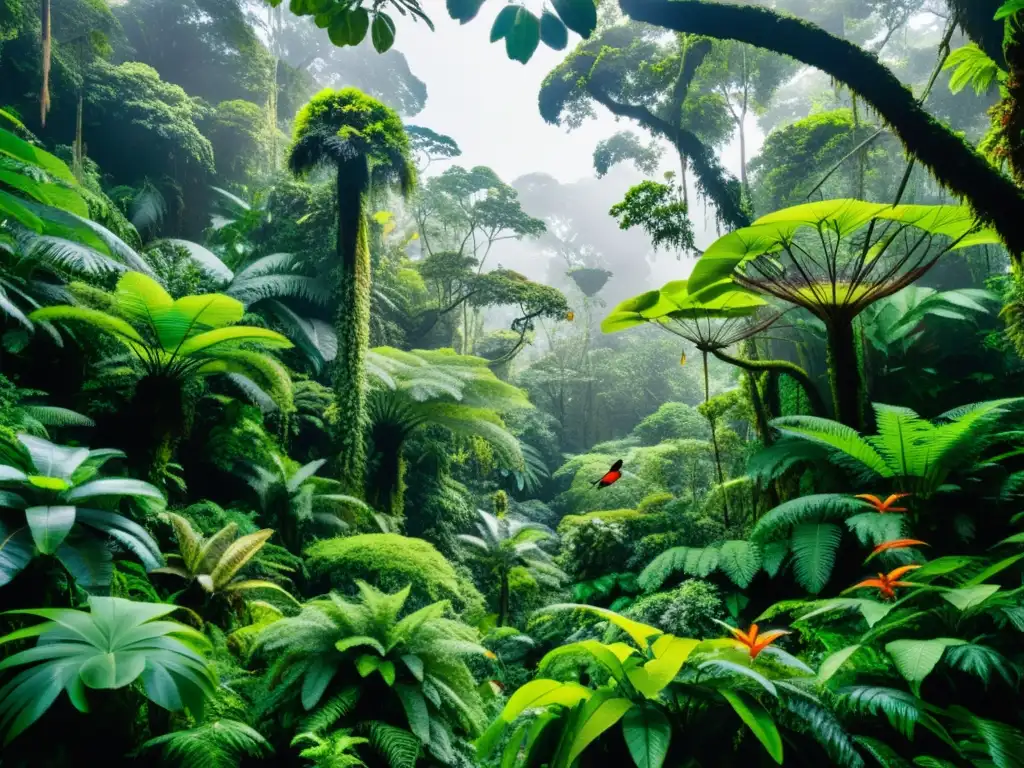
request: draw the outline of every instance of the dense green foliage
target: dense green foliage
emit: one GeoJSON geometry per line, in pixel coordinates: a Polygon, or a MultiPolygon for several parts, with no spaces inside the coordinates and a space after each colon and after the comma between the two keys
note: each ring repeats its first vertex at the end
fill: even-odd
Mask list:
{"type": "Polygon", "coordinates": [[[813,765],[1015,768],[1024,764],[1024,710],[1019,706],[1024,624],[1024,393],[1024,237],[1024,1],[778,0],[770,6],[694,0],[552,0],[549,7],[479,0],[244,3],[239,0],[0,0],[0,727],[3,768],[61,768],[81,764],[178,768],[339,768],[813,765]],[[593,181],[564,184],[541,172],[508,181],[486,165],[455,165],[463,150],[452,136],[406,120],[424,109],[428,92],[396,47],[443,12],[462,25],[482,17],[509,59],[528,66],[542,43],[561,58],[538,86],[539,119],[574,130],[603,110],[636,124],[595,143],[593,181]],[[675,279],[656,289],[645,257],[667,248],[675,279]]]}

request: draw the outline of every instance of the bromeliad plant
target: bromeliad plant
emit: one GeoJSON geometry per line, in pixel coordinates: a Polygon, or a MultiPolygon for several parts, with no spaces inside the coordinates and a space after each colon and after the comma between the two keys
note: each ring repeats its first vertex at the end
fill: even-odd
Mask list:
{"type": "Polygon", "coordinates": [[[221,294],[193,295],[174,300],[160,284],[139,272],[129,272],[119,279],[109,310],[67,305],[47,307],[33,312],[29,319],[50,322],[85,324],[113,337],[125,347],[142,372],[134,392],[135,414],[126,434],[143,435],[141,449],[152,479],[161,478],[176,441],[182,437],[190,420],[184,389],[187,383],[206,376],[223,374],[236,379],[246,388],[255,387],[269,393],[269,398],[285,409],[290,409],[291,385],[286,369],[264,350],[293,346],[283,335],[264,328],[236,325],[244,315],[242,302],[221,294]]]}
{"type": "Polygon", "coordinates": [[[158,489],[148,483],[130,478],[100,476],[105,462],[125,456],[118,450],[61,446],[40,438],[22,434],[18,436],[20,451],[5,451],[8,455],[0,466],[0,543],[0,586],[7,584],[37,555],[55,556],[79,585],[86,589],[109,587],[113,570],[112,559],[107,540],[111,539],[134,554],[148,570],[158,567],[163,561],[158,545],[144,529],[127,517],[106,507],[125,498],[160,506],[165,501],[158,489]]]}
{"type": "Polygon", "coordinates": [[[6,613],[44,618],[46,622],[22,628],[0,638],[0,644],[38,637],[35,647],[12,654],[0,662],[0,672],[25,667],[0,687],[0,730],[5,731],[5,745],[43,716],[64,690],[78,712],[89,712],[88,690],[117,690],[141,681],[141,689],[151,702],[168,710],[188,709],[193,716],[201,716],[205,699],[214,697],[218,681],[201,653],[210,647],[205,635],[176,622],[161,619],[176,610],[174,605],[135,602],[119,598],[90,596],[89,612],[67,609],[26,609],[6,613]]]}
{"type": "Polygon", "coordinates": [[[854,320],[876,301],[892,295],[919,279],[944,255],[975,245],[999,243],[994,230],[983,229],[968,206],[889,205],[853,200],[833,200],[791,207],[760,218],[752,226],[732,231],[709,246],[695,266],[689,278],[689,289],[696,294],[729,279],[741,286],[777,298],[810,312],[825,325],[828,340],[829,370],[835,418],[843,424],[858,429],[863,426],[864,387],[858,360],[854,320]]]}
{"type": "Polygon", "coordinates": [[[237,524],[230,523],[206,539],[198,534],[187,519],[169,511],[166,515],[172,525],[180,553],[167,556],[173,564],[152,571],[176,576],[198,585],[204,596],[210,599],[226,598],[229,602],[235,602],[244,593],[256,590],[271,590],[285,596],[289,601],[296,602],[293,596],[278,584],[264,579],[250,579],[239,574],[255,558],[274,532],[269,528],[239,537],[237,524]]]}
{"type": "MultiPolygon", "coordinates": [[[[557,648],[545,656],[538,665],[539,677],[513,692],[500,716],[476,743],[482,760],[501,746],[504,764],[565,768],[575,764],[582,754],[604,749],[601,760],[608,764],[627,764],[623,746],[637,768],[688,763],[699,766],[723,764],[722,744],[734,743],[736,751],[725,760],[730,764],[759,759],[755,750],[764,750],[780,765],[783,761],[783,740],[779,724],[797,722],[786,735],[790,748],[813,754],[819,749],[810,739],[817,738],[830,754],[850,756],[854,746],[837,721],[813,693],[814,672],[796,658],[771,645],[772,635],[766,632],[767,643],[747,643],[731,639],[705,641],[676,637],[603,608],[569,604],[547,607],[544,612],[575,609],[593,614],[621,629],[632,642],[604,643],[589,639],[557,648]],[[742,721],[759,744],[743,738],[736,742],[734,729],[742,721]],[[592,686],[581,683],[577,671],[581,666],[591,670],[592,686]],[[624,742],[604,736],[619,722],[624,742]],[[761,657],[774,655],[769,663],[761,657]],[[676,744],[686,745],[672,752],[676,744]]],[[[741,633],[747,641],[756,632],[741,633]]]]}
{"type": "Polygon", "coordinates": [[[478,735],[485,715],[476,683],[465,659],[495,655],[479,644],[477,630],[443,616],[449,606],[443,600],[402,616],[411,588],[390,595],[357,580],[360,600],[354,603],[333,593],[327,598],[308,602],[298,616],[272,622],[259,637],[259,650],[272,662],[267,674],[268,692],[264,705],[273,711],[297,699],[309,715],[304,729],[315,733],[335,729],[339,720],[359,703],[359,721],[374,748],[380,749],[383,737],[411,746],[411,766],[422,747],[443,764],[454,764],[450,743],[454,734],[478,735]]]}

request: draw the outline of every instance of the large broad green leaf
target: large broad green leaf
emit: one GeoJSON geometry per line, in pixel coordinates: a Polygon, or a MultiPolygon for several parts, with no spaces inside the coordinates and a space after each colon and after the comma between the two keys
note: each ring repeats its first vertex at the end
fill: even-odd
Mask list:
{"type": "Polygon", "coordinates": [[[701,641],[693,639],[681,638],[666,634],[660,636],[652,643],[651,650],[654,658],[644,663],[643,667],[635,667],[627,672],[628,677],[636,689],[649,698],[656,699],[662,690],[672,682],[686,661],[701,641]]]}
{"type": "Polygon", "coordinates": [[[265,347],[282,348],[289,348],[293,346],[291,341],[282,335],[269,329],[247,326],[233,326],[204,332],[190,338],[181,344],[178,350],[178,354],[183,357],[201,352],[212,353],[214,347],[232,346],[244,342],[251,342],[265,347]]]}
{"type": "Polygon", "coordinates": [[[667,755],[671,736],[671,725],[663,712],[655,705],[645,704],[633,708],[626,713],[622,720],[623,734],[628,748],[637,768],[661,768],[667,755]]]}
{"type": "Polygon", "coordinates": [[[898,670],[911,685],[915,692],[919,689],[920,685],[937,664],[948,647],[965,644],[965,640],[954,638],[936,638],[928,640],[899,640],[888,643],[885,647],[895,663],[898,670]]]}
{"type": "Polygon", "coordinates": [[[25,509],[26,519],[36,546],[40,553],[49,555],[55,553],[74,525],[76,517],[76,508],[72,506],[36,506],[25,509]]]}
{"type": "Polygon", "coordinates": [[[0,213],[17,221],[23,226],[35,232],[40,233],[44,231],[44,221],[21,199],[5,191],[0,190],[0,213]]]}
{"type": "MultiPolygon", "coordinates": [[[[62,490],[75,472],[88,458],[90,453],[86,448],[63,446],[52,443],[44,439],[24,434],[18,434],[18,440],[27,451],[39,476],[65,481],[54,489],[62,490]]],[[[30,482],[35,478],[29,477],[30,482]]]]}
{"type": "Polygon", "coordinates": [[[78,307],[59,305],[36,310],[27,316],[34,322],[82,322],[114,335],[122,341],[126,343],[134,350],[140,349],[145,343],[138,331],[123,319],[99,310],[83,307],[78,307]]]}
{"type": "Polygon", "coordinates": [[[115,496],[145,497],[163,502],[165,497],[156,487],[147,482],[129,478],[104,478],[85,483],[72,489],[67,493],[65,498],[70,501],[80,501],[94,497],[115,496]]]}
{"type": "MultiPolygon", "coordinates": [[[[583,653],[590,656],[605,668],[616,681],[623,682],[627,677],[622,665],[622,660],[614,648],[595,640],[586,640],[561,646],[546,654],[538,666],[538,674],[545,674],[551,665],[561,658],[575,656],[583,653]]],[[[627,645],[626,650],[632,650],[627,645]]]]}
{"type": "Polygon", "coordinates": [[[53,176],[71,184],[77,184],[75,177],[66,164],[58,158],[51,154],[22,140],[15,135],[3,129],[0,129],[0,153],[41,169],[53,176]]]}
{"type": "Polygon", "coordinates": [[[119,279],[115,293],[115,298],[119,311],[138,323],[150,325],[153,318],[170,309],[174,303],[172,297],[156,280],[139,272],[128,272],[119,279]]]}
{"type": "Polygon", "coordinates": [[[838,671],[862,646],[857,644],[846,647],[829,655],[820,665],[817,679],[819,684],[823,684],[832,678],[838,671]]]}
{"type": "Polygon", "coordinates": [[[519,7],[513,25],[505,37],[506,52],[509,58],[525,64],[529,61],[539,44],[540,40],[540,21],[536,16],[524,7],[519,7]]]}
{"type": "Polygon", "coordinates": [[[635,705],[630,700],[614,696],[613,691],[603,690],[597,692],[583,704],[583,710],[569,746],[566,765],[572,765],[587,747],[602,734],[617,723],[635,705]]]}
{"type": "Polygon", "coordinates": [[[588,38],[594,31],[597,25],[597,17],[596,4],[594,0],[552,0],[553,7],[567,27],[584,38],[588,38]]]}
{"type": "Polygon", "coordinates": [[[41,203],[71,212],[81,216],[88,216],[88,207],[82,198],[72,190],[57,184],[36,181],[25,175],[13,171],[0,168],[0,183],[19,190],[41,203]]]}
{"type": "Polygon", "coordinates": [[[653,290],[626,300],[617,305],[601,324],[602,333],[612,333],[634,327],[655,319],[664,317],[679,309],[678,305],[659,290],[653,290]]]}
{"type": "Polygon", "coordinates": [[[987,599],[1000,590],[1000,586],[992,584],[983,584],[976,586],[945,591],[940,595],[947,601],[962,611],[967,611],[984,603],[987,599]]]}
{"type": "Polygon", "coordinates": [[[695,265],[688,279],[690,291],[696,293],[732,276],[738,266],[745,261],[767,253],[778,251],[784,243],[790,240],[799,225],[791,224],[780,225],[772,224],[758,225],[733,231],[720,238],[707,248],[695,265]]]}
{"type": "Polygon", "coordinates": [[[0,519],[0,588],[9,583],[31,560],[33,555],[31,534],[26,524],[18,527],[6,523],[0,519]]]}
{"type": "Polygon", "coordinates": [[[783,745],[780,733],[770,713],[755,699],[748,694],[738,690],[721,689],[719,692],[726,700],[763,745],[770,756],[779,764],[783,764],[783,745]]]}
{"type": "Polygon", "coordinates": [[[576,683],[542,679],[537,679],[522,686],[511,696],[501,715],[502,720],[509,723],[527,709],[541,708],[551,705],[558,705],[572,707],[591,696],[593,691],[576,683]]]}

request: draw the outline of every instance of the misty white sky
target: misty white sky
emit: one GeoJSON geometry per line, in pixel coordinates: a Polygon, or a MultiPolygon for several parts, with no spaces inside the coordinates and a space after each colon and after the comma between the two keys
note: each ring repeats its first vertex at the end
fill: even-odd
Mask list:
{"type": "MultiPolygon", "coordinates": [[[[450,19],[439,2],[430,14],[437,30],[433,33],[422,23],[413,23],[409,17],[397,17],[396,48],[404,53],[413,72],[428,85],[427,107],[409,121],[455,137],[465,154],[456,162],[465,166],[486,165],[492,168],[507,182],[532,171],[546,172],[566,184],[594,174],[591,155],[597,142],[617,131],[636,127],[627,121],[616,122],[612,115],[598,105],[599,117],[572,132],[543,122],[537,106],[537,94],[544,78],[580,40],[570,32],[569,48],[557,52],[541,44],[527,65],[507,59],[503,42],[489,43],[489,30],[498,6],[487,2],[478,17],[464,26],[450,19]]],[[[715,237],[713,230],[704,232],[704,211],[696,207],[692,214],[699,247],[708,245],[715,237]]],[[[762,138],[753,119],[747,129],[750,157],[759,150],[762,138]]],[[[738,174],[739,154],[736,142],[722,154],[723,164],[738,174]]],[[[665,154],[665,169],[678,169],[678,161],[673,155],[665,154]]],[[[595,211],[595,215],[608,215],[603,211],[595,211]]]]}

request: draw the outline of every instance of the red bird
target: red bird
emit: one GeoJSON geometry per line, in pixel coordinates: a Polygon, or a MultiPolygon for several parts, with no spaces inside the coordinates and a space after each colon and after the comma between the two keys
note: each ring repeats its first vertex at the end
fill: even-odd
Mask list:
{"type": "Polygon", "coordinates": [[[598,488],[604,488],[611,485],[622,477],[621,469],[623,462],[621,459],[614,463],[606,474],[592,484],[594,486],[598,486],[598,488]]]}

